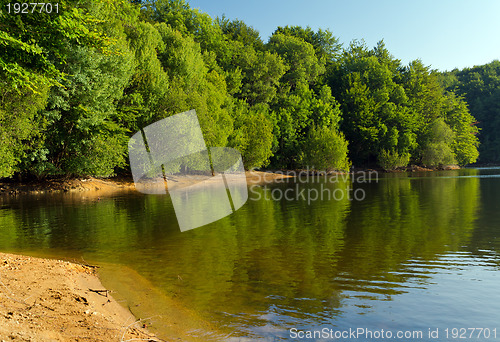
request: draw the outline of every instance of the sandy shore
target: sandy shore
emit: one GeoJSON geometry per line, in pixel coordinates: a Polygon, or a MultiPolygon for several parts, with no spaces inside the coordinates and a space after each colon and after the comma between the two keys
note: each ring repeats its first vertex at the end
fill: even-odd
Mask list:
{"type": "Polygon", "coordinates": [[[105,290],[92,267],[75,264],[63,261],[43,259],[0,253],[0,341],[129,341],[133,340],[160,341],[154,335],[142,327],[143,322],[138,320],[127,310],[114,300],[110,293],[105,290]]]}
{"type": "MultiPolygon", "coordinates": [[[[13,195],[27,193],[37,194],[42,193],[68,192],[72,193],[85,192],[93,194],[97,197],[102,196],[111,195],[115,193],[127,191],[137,191],[133,179],[129,178],[117,178],[101,179],[90,177],[89,178],[67,179],[57,179],[27,182],[18,182],[10,180],[0,181],[0,194],[6,194],[13,195]]],[[[248,184],[258,184],[269,183],[282,178],[288,178],[289,176],[278,173],[255,171],[246,171],[246,177],[248,184]]],[[[207,179],[210,176],[169,176],[169,189],[188,186],[207,179]]]]}

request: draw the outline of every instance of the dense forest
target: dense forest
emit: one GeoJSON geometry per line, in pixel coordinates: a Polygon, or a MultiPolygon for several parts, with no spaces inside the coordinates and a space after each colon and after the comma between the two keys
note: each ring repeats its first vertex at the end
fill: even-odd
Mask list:
{"type": "Polygon", "coordinates": [[[477,120],[477,125],[480,129],[480,137],[481,144],[479,148],[481,163],[500,163],[500,157],[500,61],[496,60],[488,64],[465,69],[442,73],[440,81],[447,91],[451,91],[465,98],[469,106],[470,111],[477,120]]]}
{"type": "Polygon", "coordinates": [[[266,43],[256,30],[237,19],[214,18],[191,7],[183,0],[130,1],[124,0],[59,0],[58,13],[41,11],[25,14],[9,12],[6,0],[0,0],[0,177],[68,175],[73,176],[87,175],[106,176],[128,172],[127,144],[129,137],[146,126],[163,118],[191,109],[197,110],[207,146],[231,146],[241,151],[247,169],[257,167],[334,169],[347,170],[352,166],[377,165],[385,169],[403,167],[411,163],[429,166],[473,163],[478,159],[479,130],[467,104],[483,126],[485,160],[500,159],[495,137],[499,102],[498,62],[482,67],[447,73],[434,72],[419,59],[404,65],[389,52],[382,41],[370,49],[362,40],[343,47],[331,31],[299,27],[278,27],[266,43]]]}

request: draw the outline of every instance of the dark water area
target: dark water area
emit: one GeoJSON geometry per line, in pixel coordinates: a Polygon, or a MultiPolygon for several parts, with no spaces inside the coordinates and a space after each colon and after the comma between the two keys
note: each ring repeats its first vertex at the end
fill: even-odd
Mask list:
{"type": "MultiPolygon", "coordinates": [[[[423,173],[381,174],[375,181],[352,183],[352,179],[333,182],[324,179],[252,186],[248,202],[235,213],[209,225],[181,233],[169,197],[132,192],[96,200],[82,193],[35,196],[0,197],[0,250],[107,264],[123,265],[137,272],[167,297],[171,297],[220,329],[221,333],[213,339],[230,341],[312,341],[347,340],[453,341],[465,336],[474,341],[500,341],[500,167],[423,173]],[[347,189],[358,190],[358,198],[349,198],[347,189]],[[316,194],[324,194],[323,198],[310,198],[316,194]]],[[[153,314],[162,310],[151,298],[148,307],[153,314]]],[[[168,323],[159,316],[154,323],[161,336],[161,326],[168,323]]],[[[120,271],[112,274],[115,284],[120,282],[120,271]]]]}

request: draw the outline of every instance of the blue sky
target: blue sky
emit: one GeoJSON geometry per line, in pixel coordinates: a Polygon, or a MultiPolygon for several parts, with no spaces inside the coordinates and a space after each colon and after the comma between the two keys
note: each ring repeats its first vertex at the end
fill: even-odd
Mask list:
{"type": "Polygon", "coordinates": [[[207,13],[214,18],[223,14],[232,19],[238,18],[258,30],[265,42],[278,26],[294,25],[309,26],[315,30],[319,28],[328,29],[346,45],[353,39],[363,39],[371,48],[382,38],[392,54],[406,64],[412,60],[419,58],[434,69],[448,70],[484,64],[500,58],[500,0],[416,0],[412,1],[398,0],[347,0],[343,1],[331,0],[257,0],[249,1],[227,0],[188,0],[190,6],[207,13]]]}

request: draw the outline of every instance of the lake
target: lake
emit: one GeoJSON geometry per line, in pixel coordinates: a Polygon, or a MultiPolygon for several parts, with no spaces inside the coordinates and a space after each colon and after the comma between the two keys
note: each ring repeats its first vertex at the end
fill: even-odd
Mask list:
{"type": "Polygon", "coordinates": [[[250,341],[312,341],[347,340],[453,341],[464,338],[476,341],[500,341],[500,168],[482,168],[438,172],[381,174],[367,183],[339,178],[336,182],[323,178],[251,186],[247,203],[235,213],[211,224],[181,233],[169,196],[149,195],[132,192],[97,199],[84,193],[73,194],[21,195],[14,197],[0,197],[0,251],[78,260],[100,265],[104,284],[117,291],[117,297],[138,316],[151,318],[152,330],[167,338],[172,320],[195,316],[198,323],[186,325],[201,340],[250,341]],[[358,196],[325,196],[332,194],[348,194],[347,189],[358,196]]]}

